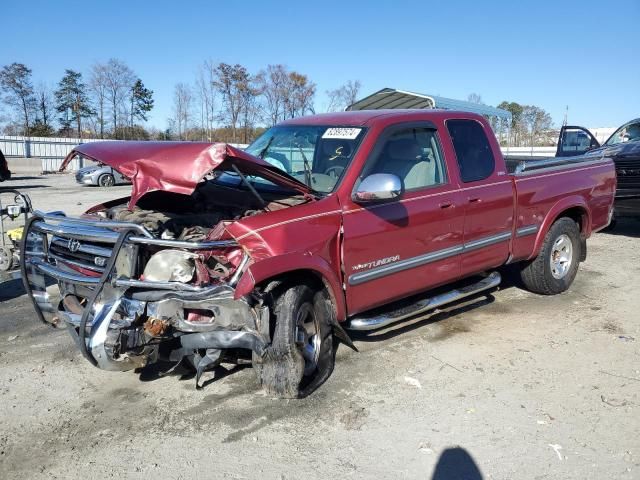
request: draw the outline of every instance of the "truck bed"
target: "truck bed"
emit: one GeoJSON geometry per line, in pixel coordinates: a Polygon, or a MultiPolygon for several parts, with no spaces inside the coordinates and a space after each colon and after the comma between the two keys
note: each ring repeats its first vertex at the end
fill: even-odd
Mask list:
{"type": "Polygon", "coordinates": [[[531,157],[523,157],[512,156],[504,158],[506,167],[509,174],[517,174],[551,168],[567,168],[579,166],[580,164],[587,163],[591,163],[595,160],[591,158],[577,157],[557,157],[539,158],[531,159],[531,157]]]}

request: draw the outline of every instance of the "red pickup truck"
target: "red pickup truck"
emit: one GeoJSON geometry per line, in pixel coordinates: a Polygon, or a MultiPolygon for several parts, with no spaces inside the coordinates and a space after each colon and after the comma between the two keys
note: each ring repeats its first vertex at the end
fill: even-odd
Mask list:
{"type": "Polygon", "coordinates": [[[327,379],[333,368],[338,339],[353,347],[347,331],[384,327],[470,295],[496,288],[500,282],[499,266],[516,265],[527,288],[541,294],[557,294],[569,288],[586,253],[586,238],[610,222],[616,181],[613,163],[606,157],[585,160],[579,157],[535,163],[506,165],[489,124],[479,115],[447,111],[351,111],[289,120],[270,129],[244,151],[222,144],[174,142],[104,142],[78,146],[67,159],[79,154],[111,166],[133,182],[132,196],[95,206],[80,218],[36,212],[25,227],[22,264],[23,280],[42,322],[69,328],[86,358],[99,368],[128,371],[163,359],[192,366],[197,380],[203,371],[222,362],[252,362],[262,387],[276,396],[299,397],[309,394],[327,379]],[[45,288],[45,276],[58,280],[59,294],[45,288]]]}

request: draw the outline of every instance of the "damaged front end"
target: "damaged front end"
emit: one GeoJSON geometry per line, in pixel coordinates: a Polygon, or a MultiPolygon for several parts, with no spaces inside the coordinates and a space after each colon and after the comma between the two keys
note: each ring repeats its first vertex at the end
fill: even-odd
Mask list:
{"type": "Polygon", "coordinates": [[[227,225],[243,218],[308,202],[308,187],[260,159],[224,144],[202,144],[187,142],[106,142],[80,145],[65,160],[63,167],[77,154],[108,164],[133,181],[131,197],[96,206],[80,218],[70,218],[61,213],[35,212],[25,226],[21,264],[23,282],[41,321],[56,327],[68,327],[86,359],[101,369],[123,371],[142,367],[161,359],[173,361],[176,365],[186,356],[200,375],[205,368],[221,361],[223,355],[245,358],[249,355],[262,356],[269,339],[269,313],[257,291],[239,297],[234,289],[252,261],[250,254],[228,232],[227,225]],[[216,182],[216,175],[234,171],[247,183],[246,175],[259,176],[285,188],[266,197],[216,182]],[[51,280],[57,282],[57,288],[50,288],[51,280]]]}
{"type": "Polygon", "coordinates": [[[72,333],[84,355],[93,364],[102,369],[123,371],[141,367],[154,362],[160,358],[177,362],[188,356],[196,365],[219,358],[220,350],[245,349],[261,356],[268,341],[268,311],[257,296],[235,298],[234,288],[249,264],[251,257],[232,239],[189,241],[157,238],[140,224],[87,218],[69,218],[62,215],[36,212],[26,226],[22,264],[24,284],[42,321],[56,327],[67,327],[72,333]],[[207,259],[229,258],[227,270],[213,279],[208,274],[207,259]],[[47,287],[48,279],[56,280],[59,292],[47,287]]]}

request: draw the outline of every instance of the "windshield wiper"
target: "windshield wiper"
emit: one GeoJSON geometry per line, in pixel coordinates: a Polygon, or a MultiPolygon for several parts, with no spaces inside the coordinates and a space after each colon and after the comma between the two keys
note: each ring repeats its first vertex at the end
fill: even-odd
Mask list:
{"type": "Polygon", "coordinates": [[[234,171],[238,174],[242,181],[256,198],[259,202],[264,210],[269,211],[267,204],[260,194],[257,191],[251,183],[246,177],[238,168],[235,164],[232,163],[231,166],[234,171]]]}
{"type": "Polygon", "coordinates": [[[312,173],[310,165],[307,158],[302,149],[300,145],[298,144],[297,146],[303,158],[303,162],[305,173],[305,183],[311,188],[313,188],[311,184],[312,182],[312,173]]]}
{"type": "Polygon", "coordinates": [[[259,152],[258,157],[263,160],[269,148],[275,137],[275,135],[268,140],[268,141],[264,148],[259,152]]]}

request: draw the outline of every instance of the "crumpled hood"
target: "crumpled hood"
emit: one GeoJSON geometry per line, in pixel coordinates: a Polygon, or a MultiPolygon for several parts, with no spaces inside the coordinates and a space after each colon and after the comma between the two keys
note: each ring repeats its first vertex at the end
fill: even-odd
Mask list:
{"type": "Polygon", "coordinates": [[[133,185],[129,207],[132,208],[142,196],[149,192],[158,190],[190,195],[204,176],[214,170],[230,171],[234,164],[243,174],[259,176],[279,185],[296,190],[302,193],[312,193],[311,189],[285,172],[257,157],[224,143],[184,142],[108,141],[82,144],[74,148],[65,159],[60,167],[60,171],[64,170],[74,156],[81,155],[110,166],[129,179],[133,185]]]}

